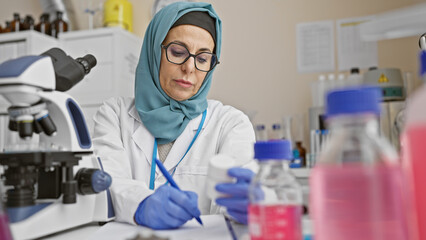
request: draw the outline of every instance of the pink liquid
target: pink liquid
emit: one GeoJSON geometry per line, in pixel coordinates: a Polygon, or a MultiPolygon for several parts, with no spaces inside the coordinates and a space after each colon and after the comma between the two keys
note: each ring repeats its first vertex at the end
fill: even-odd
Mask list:
{"type": "Polygon", "coordinates": [[[3,240],[11,240],[13,239],[9,228],[9,224],[7,215],[3,214],[0,214],[0,239],[3,240]]]}
{"type": "Polygon", "coordinates": [[[403,240],[408,239],[408,233],[402,195],[402,172],[398,166],[391,167],[385,166],[373,166],[367,169],[357,164],[349,164],[344,167],[332,166],[318,166],[314,168],[310,179],[311,193],[310,203],[314,225],[314,233],[315,240],[403,240]]]}
{"type": "Polygon", "coordinates": [[[301,217],[302,210],[301,206],[281,205],[250,205],[248,218],[249,222],[249,229],[251,240],[302,240],[301,217]]]}
{"type": "Polygon", "coordinates": [[[411,208],[409,219],[414,223],[410,233],[412,234],[412,239],[426,239],[426,165],[426,148],[425,143],[426,131],[426,127],[407,128],[405,133],[402,137],[402,143],[403,163],[406,167],[404,173],[408,182],[407,185],[411,186],[410,203],[411,208]]]}

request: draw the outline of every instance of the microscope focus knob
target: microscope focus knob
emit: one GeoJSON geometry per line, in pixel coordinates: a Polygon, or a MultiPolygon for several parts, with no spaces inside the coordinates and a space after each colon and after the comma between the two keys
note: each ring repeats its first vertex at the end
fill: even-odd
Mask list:
{"type": "Polygon", "coordinates": [[[112,182],[111,176],[107,173],[99,169],[89,168],[81,168],[77,173],[75,177],[78,185],[78,193],[82,195],[95,194],[103,191],[108,189],[112,182]]]}

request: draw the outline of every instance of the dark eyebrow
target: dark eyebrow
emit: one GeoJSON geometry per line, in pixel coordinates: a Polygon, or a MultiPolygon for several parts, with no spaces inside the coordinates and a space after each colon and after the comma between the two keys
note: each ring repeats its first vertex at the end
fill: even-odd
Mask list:
{"type": "MultiPolygon", "coordinates": [[[[212,53],[212,51],[208,48],[201,48],[196,51],[198,52],[207,52],[212,53]]],[[[176,40],[174,41],[172,41],[172,42],[181,44],[188,48],[187,44],[186,44],[183,42],[176,40]]]]}

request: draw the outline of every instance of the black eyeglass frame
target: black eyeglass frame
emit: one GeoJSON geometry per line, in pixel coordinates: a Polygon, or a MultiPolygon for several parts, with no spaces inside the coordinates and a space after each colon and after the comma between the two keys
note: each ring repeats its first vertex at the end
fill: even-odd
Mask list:
{"type": "Polygon", "coordinates": [[[194,64],[197,70],[204,72],[209,72],[211,71],[220,63],[218,59],[216,54],[209,52],[201,52],[197,54],[191,54],[185,45],[182,44],[177,42],[170,42],[169,44],[165,45],[161,44],[161,46],[164,50],[165,48],[166,58],[169,62],[177,65],[181,65],[185,63],[190,57],[193,57],[195,61],[194,60],[194,64]],[[183,47],[187,50],[188,54],[188,55],[184,60],[182,63],[176,63],[172,61],[169,59],[167,50],[168,48],[171,44],[175,44],[179,45],[183,47]],[[211,66],[210,70],[207,71],[199,69],[197,66],[196,61],[196,57],[201,54],[204,54],[202,53],[207,53],[213,55],[216,59],[216,61],[213,66],[211,66]]]}

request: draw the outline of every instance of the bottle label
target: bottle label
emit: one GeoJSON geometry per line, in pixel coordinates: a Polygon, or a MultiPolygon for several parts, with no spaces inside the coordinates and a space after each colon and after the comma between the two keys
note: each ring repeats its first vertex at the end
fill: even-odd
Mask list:
{"type": "Polygon", "coordinates": [[[251,204],[249,207],[249,213],[248,217],[249,223],[249,231],[251,240],[281,239],[284,240],[302,240],[301,218],[302,210],[301,206],[276,204],[278,205],[269,205],[251,204]]]}

